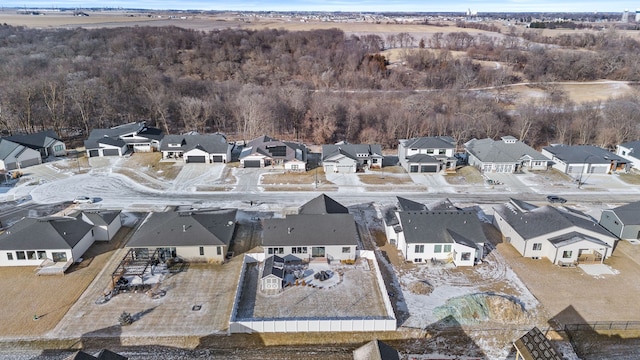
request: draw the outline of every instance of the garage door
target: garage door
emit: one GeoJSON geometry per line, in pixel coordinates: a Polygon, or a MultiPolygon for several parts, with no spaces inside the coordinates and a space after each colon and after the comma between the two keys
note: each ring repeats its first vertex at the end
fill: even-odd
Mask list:
{"type": "Polygon", "coordinates": [[[354,167],[351,165],[336,165],[336,171],[339,173],[354,173],[354,167]]]}
{"type": "Polygon", "coordinates": [[[36,165],[40,164],[40,163],[39,159],[35,158],[37,159],[29,159],[21,161],[20,164],[21,167],[27,167],[36,165]]]}
{"type": "Polygon", "coordinates": [[[420,172],[425,173],[436,173],[438,169],[438,166],[436,165],[422,165],[420,171],[420,172]]]}
{"type": "Polygon", "coordinates": [[[119,156],[120,154],[119,149],[104,149],[103,151],[103,155],[106,156],[119,156]]]}
{"type": "Polygon", "coordinates": [[[216,163],[220,163],[224,162],[223,159],[224,159],[223,156],[213,156],[212,159],[213,162],[216,163]]]}
{"type": "Polygon", "coordinates": [[[567,173],[570,174],[577,174],[582,173],[583,169],[583,166],[569,166],[567,170],[567,173]]]}
{"type": "Polygon", "coordinates": [[[245,160],[244,163],[244,167],[247,168],[259,168],[261,167],[261,163],[260,160],[245,160]]]}
{"type": "Polygon", "coordinates": [[[607,173],[608,167],[609,166],[591,166],[589,170],[590,173],[600,174],[604,174],[607,173]]]}
{"type": "Polygon", "coordinates": [[[98,157],[99,155],[99,150],[90,150],[89,153],[89,157],[98,157]]]}
{"type": "Polygon", "coordinates": [[[324,165],[324,169],[325,173],[329,173],[334,172],[334,166],[332,165],[324,165]]]}
{"type": "Polygon", "coordinates": [[[189,163],[206,163],[206,156],[189,156],[186,162],[189,163]]]}

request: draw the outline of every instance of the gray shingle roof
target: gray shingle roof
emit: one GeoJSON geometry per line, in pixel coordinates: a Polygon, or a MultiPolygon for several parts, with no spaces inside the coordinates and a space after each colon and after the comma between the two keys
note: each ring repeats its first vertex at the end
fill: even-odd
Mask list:
{"type": "Polygon", "coordinates": [[[551,343],[537,327],[535,327],[513,343],[514,346],[523,358],[523,360],[561,360],[563,359],[551,344],[551,343]]]}
{"type": "Polygon", "coordinates": [[[127,247],[200,246],[218,246],[229,245],[235,230],[236,209],[231,210],[199,211],[174,211],[150,213],[128,243],[127,247]]]}
{"type": "Polygon", "coordinates": [[[640,159],[640,140],[636,140],[636,141],[627,142],[620,145],[631,150],[626,154],[629,156],[633,157],[637,159],[640,159]]]}
{"type": "Polygon", "coordinates": [[[357,160],[358,158],[357,154],[367,154],[367,156],[378,156],[382,157],[382,153],[381,146],[376,144],[354,144],[342,143],[340,144],[328,144],[322,145],[322,160],[327,159],[339,154],[342,154],[353,159],[357,160]]]}
{"type": "Polygon", "coordinates": [[[639,202],[635,202],[625,205],[617,207],[613,209],[608,210],[614,212],[617,217],[621,220],[624,225],[640,225],[640,200],[639,202]]]}
{"type": "Polygon", "coordinates": [[[483,162],[496,163],[500,163],[517,162],[527,156],[532,158],[533,160],[548,161],[548,159],[534,149],[520,141],[516,141],[513,143],[508,143],[503,140],[495,140],[486,138],[481,140],[475,139],[471,140],[465,144],[465,147],[468,152],[483,162]]]}
{"type": "Polygon", "coordinates": [[[266,258],[264,262],[263,269],[262,278],[263,278],[269,275],[274,275],[282,279],[284,278],[284,268],[283,270],[284,259],[276,255],[273,255],[266,258]]]}
{"type": "Polygon", "coordinates": [[[164,136],[161,130],[156,128],[146,126],[146,122],[134,122],[107,129],[93,129],[90,133],[88,137],[84,142],[86,149],[92,149],[98,147],[98,143],[102,143],[122,147],[127,141],[127,139],[122,137],[132,134],[152,140],[161,140],[164,136]]]}
{"type": "Polygon", "coordinates": [[[398,206],[399,210],[404,211],[424,211],[428,210],[427,206],[423,204],[414,201],[401,197],[397,196],[398,206]]]}
{"type": "Polygon", "coordinates": [[[120,215],[120,211],[97,210],[93,211],[84,211],[83,213],[86,218],[92,223],[96,226],[106,226],[110,224],[120,215]]]}
{"type": "Polygon", "coordinates": [[[612,247],[604,242],[598,239],[575,231],[574,231],[568,233],[547,239],[554,247],[559,248],[567,245],[585,240],[605,247],[612,247]]]}
{"type": "Polygon", "coordinates": [[[14,142],[8,140],[3,138],[0,138],[0,159],[3,160],[5,159],[11,154],[18,148],[23,146],[14,142]]]}
{"type": "Polygon", "coordinates": [[[600,225],[581,212],[564,208],[558,208],[551,206],[536,207],[528,203],[530,210],[528,210],[517,207],[512,203],[497,206],[493,209],[502,216],[516,232],[526,240],[554,232],[570,228],[574,226],[587,230],[593,231],[606,236],[613,237],[610,233],[600,225]]]}
{"type": "Polygon", "coordinates": [[[441,162],[435,157],[430,155],[424,154],[415,154],[406,158],[408,163],[417,163],[434,164],[438,164],[441,162]]]}
{"type": "Polygon", "coordinates": [[[188,134],[184,135],[166,135],[162,140],[160,147],[160,151],[176,151],[178,150],[186,152],[198,148],[210,154],[225,154],[231,145],[227,143],[226,137],[221,134],[207,134],[203,135],[199,134],[188,134]],[[181,144],[181,147],[169,147],[169,144],[181,144]]]}
{"type": "Polygon", "coordinates": [[[80,219],[83,214],[79,213],[72,217],[25,218],[12,226],[0,235],[0,250],[36,250],[59,249],[71,249],[89,232],[93,229],[92,225],[80,219]]]}
{"type": "Polygon", "coordinates": [[[475,212],[469,211],[406,211],[398,213],[402,225],[406,243],[449,243],[458,242],[486,243],[487,241],[481,224],[475,212]],[[465,241],[460,240],[464,237],[465,241]]]}
{"type": "Polygon", "coordinates": [[[314,215],[301,214],[299,215],[289,215],[283,219],[265,219],[263,226],[263,246],[303,246],[342,245],[346,246],[357,245],[358,236],[354,219],[351,214],[336,214],[314,215]]]}
{"type": "Polygon", "coordinates": [[[444,136],[439,136],[435,137],[423,137],[407,139],[402,139],[399,141],[405,148],[420,149],[444,149],[455,148],[455,141],[452,137],[444,136]]]}
{"type": "Polygon", "coordinates": [[[297,159],[302,161],[306,161],[306,146],[300,143],[280,141],[269,137],[270,136],[263,135],[247,143],[240,155],[240,160],[254,153],[259,153],[272,158],[278,159],[282,159],[286,161],[297,159]],[[285,150],[285,155],[276,155],[271,153],[269,150],[284,146],[285,150]]]}
{"type": "Polygon", "coordinates": [[[14,142],[28,147],[37,150],[43,148],[49,147],[56,141],[60,141],[58,135],[52,130],[48,130],[30,134],[20,134],[4,137],[7,139],[14,142]]]}
{"type": "Polygon", "coordinates": [[[309,201],[301,206],[299,210],[299,214],[346,214],[349,212],[347,208],[325,194],[321,194],[321,195],[309,201]]]}
{"type": "Polygon", "coordinates": [[[628,162],[629,161],[613,153],[598,147],[590,145],[556,145],[554,146],[546,146],[544,149],[566,163],[577,163],[582,164],[586,163],[595,164],[610,164],[612,160],[618,162],[619,164],[628,162]]]}

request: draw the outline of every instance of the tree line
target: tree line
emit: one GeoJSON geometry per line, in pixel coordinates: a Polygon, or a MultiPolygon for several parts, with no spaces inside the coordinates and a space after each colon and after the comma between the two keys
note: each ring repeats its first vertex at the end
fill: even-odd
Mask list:
{"type": "Polygon", "coordinates": [[[0,29],[0,131],[4,134],[27,133],[51,128],[72,144],[79,144],[91,130],[144,120],[168,133],[196,132],[222,132],[237,140],[249,140],[261,134],[319,144],[340,141],[376,143],[395,148],[398,139],[418,136],[451,135],[461,143],[473,138],[490,137],[512,134],[533,145],[545,145],[550,142],[593,143],[608,147],[638,137],[639,109],[638,96],[581,106],[570,103],[558,89],[545,85],[550,96],[538,104],[518,105],[518,101],[502,95],[499,87],[523,81],[590,80],[605,78],[640,81],[640,64],[637,60],[637,42],[611,31],[590,38],[585,35],[548,39],[534,33],[496,37],[463,32],[437,33],[426,39],[416,39],[406,32],[383,38],[377,35],[350,36],[337,29],[304,31],[227,29],[204,32],[173,27],[141,27],[106,29],[32,29],[2,25],[0,29]],[[390,64],[380,52],[391,47],[416,48],[406,52],[403,64],[390,64]],[[477,60],[500,62],[506,66],[482,66],[477,60]],[[498,87],[492,94],[471,90],[481,87],[498,87]]]}

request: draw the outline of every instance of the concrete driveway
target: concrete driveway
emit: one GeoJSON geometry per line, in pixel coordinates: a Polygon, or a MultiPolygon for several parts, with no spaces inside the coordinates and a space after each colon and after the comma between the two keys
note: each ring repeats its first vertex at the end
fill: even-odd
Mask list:
{"type": "Polygon", "coordinates": [[[177,191],[187,191],[196,192],[196,185],[206,185],[220,178],[225,167],[225,164],[219,163],[212,164],[202,163],[191,163],[185,164],[180,172],[173,182],[172,190],[177,191]]]}
{"type": "Polygon", "coordinates": [[[338,191],[357,192],[363,192],[365,189],[364,184],[360,180],[356,173],[326,173],[325,176],[327,180],[333,183],[339,187],[338,191]]]}
{"type": "Polygon", "coordinates": [[[262,189],[259,185],[260,181],[260,177],[264,172],[269,171],[262,168],[233,168],[233,175],[236,177],[237,181],[236,185],[233,191],[238,192],[252,192],[262,191],[262,189]]]}

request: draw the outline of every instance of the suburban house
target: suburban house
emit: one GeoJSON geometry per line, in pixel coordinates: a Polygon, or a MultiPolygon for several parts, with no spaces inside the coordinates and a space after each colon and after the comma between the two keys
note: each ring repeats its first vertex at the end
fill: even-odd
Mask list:
{"type": "Polygon", "coordinates": [[[288,215],[284,218],[265,219],[263,223],[263,245],[265,256],[276,255],[285,258],[295,257],[301,260],[310,260],[314,258],[325,258],[329,261],[355,260],[358,241],[358,233],[353,215],[349,214],[344,207],[325,195],[322,195],[301,206],[299,214],[288,215]]]}
{"type": "Polygon", "coordinates": [[[382,168],[383,155],[380,145],[361,144],[351,144],[342,142],[334,145],[322,145],[322,162],[325,173],[354,173],[369,168],[382,168]]]}
{"type": "Polygon", "coordinates": [[[545,206],[541,207],[522,201],[512,199],[508,203],[494,207],[494,225],[501,231],[506,242],[511,244],[522,256],[535,259],[546,258],[556,265],[573,265],[580,262],[602,262],[612,253],[617,238],[587,215],[578,211],[563,207],[545,206]]]}
{"type": "Polygon", "coordinates": [[[248,142],[242,150],[239,158],[241,166],[245,168],[259,168],[269,166],[283,168],[290,171],[305,171],[307,162],[307,149],[305,145],[300,143],[280,141],[269,137],[265,135],[248,142]]]}
{"type": "Polygon", "coordinates": [[[264,260],[260,280],[260,289],[263,293],[270,294],[276,294],[282,291],[284,278],[285,274],[284,269],[284,264],[285,260],[283,258],[276,255],[271,255],[264,260]]]}
{"type": "Polygon", "coordinates": [[[236,222],[236,209],[212,210],[205,209],[199,210],[184,210],[176,209],[171,211],[149,213],[136,232],[126,245],[127,248],[147,250],[154,253],[159,248],[164,259],[177,258],[188,261],[213,262],[223,263],[234,234],[236,222]]]}
{"type": "Polygon", "coordinates": [[[601,148],[590,145],[566,145],[561,144],[543,147],[542,154],[552,161],[554,168],[566,174],[581,177],[581,174],[605,174],[620,171],[625,171],[628,161],[620,156],[601,148]]]}
{"type": "Polygon", "coordinates": [[[160,143],[160,149],[163,159],[183,159],[185,163],[226,163],[230,161],[231,157],[231,151],[233,146],[227,142],[226,136],[222,134],[209,134],[205,135],[195,134],[187,134],[183,135],[165,135],[160,143]]]}
{"type": "Polygon", "coordinates": [[[8,171],[9,170],[21,169],[30,166],[37,165],[42,163],[42,158],[39,152],[23,145],[11,141],[4,138],[0,138],[0,170],[8,171]]]}
{"type": "Polygon", "coordinates": [[[52,130],[43,131],[29,134],[20,134],[3,137],[6,139],[18,144],[22,145],[39,152],[42,158],[46,158],[50,156],[62,156],[66,155],[66,146],[59,138],[57,134],[52,130]]]}
{"type": "Polygon", "coordinates": [[[634,202],[611,209],[606,209],[602,211],[599,223],[606,229],[614,235],[621,239],[628,240],[640,240],[640,202],[634,202]]]}
{"type": "Polygon", "coordinates": [[[116,211],[97,211],[92,213],[79,212],[68,216],[57,216],[38,218],[26,218],[16,223],[0,235],[0,266],[40,266],[45,262],[58,263],[64,271],[72,262],[79,260],[88,248],[97,240],[111,240],[121,225],[120,212],[116,211]]]}
{"type": "Polygon", "coordinates": [[[448,200],[434,204],[431,209],[426,205],[422,208],[415,202],[403,198],[399,198],[397,209],[392,208],[387,210],[384,220],[387,239],[401,251],[405,260],[420,263],[437,260],[455,264],[457,266],[472,266],[484,257],[484,246],[487,242],[481,223],[475,211],[462,210],[454,207],[448,200]]]}
{"type": "Polygon", "coordinates": [[[455,172],[457,160],[454,156],[456,149],[456,142],[453,138],[446,136],[438,136],[434,137],[424,137],[399,140],[398,149],[398,158],[401,165],[408,173],[436,173],[442,170],[449,172],[455,172]]]}
{"type": "Polygon", "coordinates": [[[620,156],[629,161],[628,168],[632,168],[640,172],[640,140],[635,140],[637,141],[627,142],[616,146],[616,155],[620,156]]]}
{"type": "Polygon", "coordinates": [[[550,160],[534,149],[512,136],[503,136],[501,140],[485,139],[473,139],[464,144],[468,157],[468,161],[469,165],[475,166],[483,172],[506,173],[520,173],[523,169],[532,170],[547,170],[550,160]]]}
{"type": "Polygon", "coordinates": [[[148,152],[157,151],[164,135],[160,129],[147,126],[145,122],[135,122],[117,126],[109,129],[95,129],[90,132],[88,139],[84,141],[87,157],[118,156],[122,156],[129,151],[138,152],[148,152]]]}

